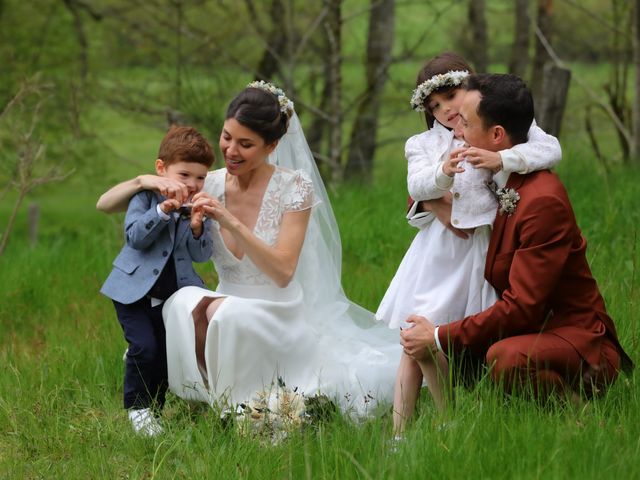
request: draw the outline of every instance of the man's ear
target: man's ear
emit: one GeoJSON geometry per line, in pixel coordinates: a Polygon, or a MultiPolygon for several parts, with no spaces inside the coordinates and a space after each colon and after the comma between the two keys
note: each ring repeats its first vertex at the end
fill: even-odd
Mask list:
{"type": "Polygon", "coordinates": [[[160,159],[156,159],[155,163],[155,167],[157,175],[162,176],[164,176],[165,172],[165,166],[164,161],[160,159]]]}
{"type": "Polygon", "coordinates": [[[497,125],[492,127],[492,140],[494,144],[498,145],[502,143],[506,138],[507,134],[504,128],[500,125],[497,125]]]}

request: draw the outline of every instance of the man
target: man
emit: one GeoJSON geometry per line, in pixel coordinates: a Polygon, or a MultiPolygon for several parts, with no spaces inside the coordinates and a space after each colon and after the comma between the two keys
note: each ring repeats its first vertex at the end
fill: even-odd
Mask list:
{"type": "MultiPolygon", "coordinates": [[[[401,331],[401,342],[406,352],[417,360],[429,358],[438,349],[462,365],[477,371],[483,363],[490,366],[493,381],[501,381],[508,391],[530,388],[541,397],[555,391],[575,396],[581,391],[588,397],[602,391],[615,380],[620,369],[630,371],[634,365],[619,343],[613,322],[606,312],[604,302],[586,260],[586,243],[577,225],[566,191],[557,176],[548,169],[523,175],[499,172],[494,178],[499,187],[506,187],[499,196],[502,211],[496,216],[486,261],[485,276],[499,293],[500,299],[487,310],[452,323],[435,328],[426,318],[414,315],[407,320],[414,327],[401,331]]],[[[493,151],[503,150],[523,141],[533,118],[533,102],[530,92],[522,80],[512,75],[482,75],[469,76],[465,97],[460,109],[460,126],[466,142],[471,146],[493,151]]]]}

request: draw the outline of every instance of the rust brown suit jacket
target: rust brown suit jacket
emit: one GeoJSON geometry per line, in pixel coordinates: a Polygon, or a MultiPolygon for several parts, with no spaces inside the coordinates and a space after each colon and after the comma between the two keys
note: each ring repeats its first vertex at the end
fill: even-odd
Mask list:
{"type": "Polygon", "coordinates": [[[604,302],[586,259],[586,242],[578,227],[566,190],[555,173],[545,170],[523,175],[511,173],[506,187],[515,189],[521,195],[513,215],[497,214],[486,259],[485,277],[498,291],[500,298],[493,306],[484,311],[439,328],[439,339],[443,349],[458,352],[466,348],[476,357],[483,358],[491,345],[500,339],[525,334],[550,331],[568,341],[589,364],[596,366],[600,363],[600,349],[604,338],[610,339],[620,352],[622,370],[629,371],[634,365],[619,343],[613,321],[606,312],[604,302]]]}

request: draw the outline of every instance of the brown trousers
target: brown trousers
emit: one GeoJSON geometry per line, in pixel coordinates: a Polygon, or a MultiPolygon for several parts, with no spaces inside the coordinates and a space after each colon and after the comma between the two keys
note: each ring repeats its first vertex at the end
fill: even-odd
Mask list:
{"type": "Polygon", "coordinates": [[[522,335],[506,338],[495,343],[488,350],[485,358],[477,358],[465,352],[461,355],[449,356],[454,382],[471,389],[483,376],[488,376],[496,383],[502,385],[506,392],[532,393],[538,398],[546,398],[553,392],[561,394],[573,392],[582,393],[588,398],[603,393],[616,379],[620,369],[620,356],[614,344],[606,337],[602,339],[600,362],[595,366],[589,365],[568,341],[550,331],[542,333],[522,335]],[[485,367],[489,367],[488,374],[485,367]]]}
{"type": "Polygon", "coordinates": [[[616,378],[620,368],[620,356],[614,344],[604,336],[602,340],[600,360],[599,365],[589,365],[568,341],[550,331],[541,333],[517,336],[504,339],[492,345],[486,355],[486,364],[491,367],[491,376],[494,381],[500,382],[508,392],[530,388],[537,397],[545,397],[553,392],[564,393],[569,389],[575,392],[582,392],[585,396],[590,397],[603,393],[616,378]]]}

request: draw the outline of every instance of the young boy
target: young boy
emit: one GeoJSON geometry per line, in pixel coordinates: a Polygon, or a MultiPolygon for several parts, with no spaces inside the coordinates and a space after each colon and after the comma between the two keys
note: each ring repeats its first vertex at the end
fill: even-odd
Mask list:
{"type": "MultiPolygon", "coordinates": [[[[167,370],[165,332],[162,316],[162,303],[179,288],[192,285],[205,286],[193,268],[192,261],[205,262],[213,253],[209,218],[204,220],[202,212],[194,212],[192,216],[185,218],[177,213],[183,208],[177,200],[165,198],[153,191],[142,191],[131,198],[125,218],[124,227],[126,243],[113,263],[114,267],[100,292],[112,299],[129,348],[125,355],[124,406],[135,431],[144,435],[153,436],[163,431],[152,409],[162,410],[167,388],[167,370]]],[[[191,127],[171,127],[161,143],[155,166],[157,175],[177,180],[186,185],[190,198],[202,189],[208,171],[215,159],[210,146],[201,134],[191,127]]]]}

